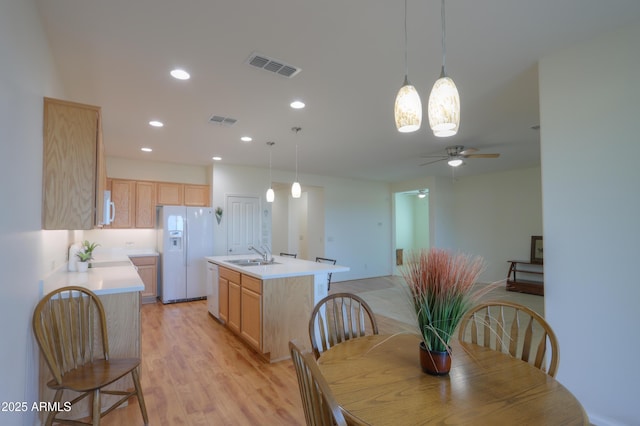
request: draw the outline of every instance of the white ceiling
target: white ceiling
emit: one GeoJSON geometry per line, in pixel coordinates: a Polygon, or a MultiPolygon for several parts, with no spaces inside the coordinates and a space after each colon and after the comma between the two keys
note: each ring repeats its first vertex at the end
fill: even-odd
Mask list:
{"type": "MultiPolygon", "coordinates": [[[[480,153],[501,152],[499,159],[470,159],[455,174],[461,176],[539,165],[539,132],[530,128],[538,124],[537,61],[545,55],[640,19],[640,0],[449,0],[446,4],[447,70],[458,86],[462,104],[460,132],[454,137],[441,139],[432,135],[425,116],[421,130],[411,134],[397,133],[393,118],[393,104],[404,77],[404,2],[399,0],[36,0],[42,15],[47,36],[69,100],[99,105],[103,108],[103,127],[107,156],[202,165],[210,164],[214,155],[222,156],[225,163],[268,167],[268,141],[276,141],[272,151],[274,169],[295,170],[295,143],[299,145],[299,172],[394,182],[425,176],[452,174],[445,162],[420,167],[427,160],[420,156],[444,154],[446,146],[459,144],[480,149],[480,153]],[[289,79],[244,64],[252,52],[258,52],[303,69],[297,76],[289,79]],[[207,122],[213,114],[236,118],[238,122],[230,128],[207,122]],[[192,73],[190,81],[177,81],[169,76],[170,69],[181,67],[192,73]],[[288,104],[297,97],[307,103],[305,110],[292,110],[288,104]],[[154,118],[165,122],[163,129],[151,128],[147,123],[154,118]],[[242,135],[253,136],[253,143],[240,142],[242,135]],[[150,154],[139,152],[144,145],[154,149],[150,154]],[[303,128],[296,136],[290,129],[295,125],[303,128]]],[[[419,90],[425,111],[429,93],[441,67],[440,0],[408,1],[408,54],[409,80],[419,90]]]]}

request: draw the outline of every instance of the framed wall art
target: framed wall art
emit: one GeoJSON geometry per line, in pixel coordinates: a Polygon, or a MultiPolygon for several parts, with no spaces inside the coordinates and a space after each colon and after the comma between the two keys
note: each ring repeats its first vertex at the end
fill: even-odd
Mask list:
{"type": "Polygon", "coordinates": [[[531,241],[530,262],[537,264],[543,264],[543,236],[532,236],[531,241]]]}

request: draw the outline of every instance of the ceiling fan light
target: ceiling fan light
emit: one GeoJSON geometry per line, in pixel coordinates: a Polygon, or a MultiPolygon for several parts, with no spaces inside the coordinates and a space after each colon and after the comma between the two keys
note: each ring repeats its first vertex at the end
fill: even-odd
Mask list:
{"type": "Polygon", "coordinates": [[[455,158],[453,158],[448,161],[448,164],[453,167],[457,167],[463,164],[463,160],[457,157],[455,158]]]}
{"type": "Polygon", "coordinates": [[[293,198],[300,198],[301,196],[301,187],[300,183],[296,181],[296,182],[293,183],[291,189],[291,194],[293,198]]]}
{"type": "Polygon", "coordinates": [[[459,126],[460,118],[460,103],[459,94],[455,84],[450,77],[442,76],[435,82],[429,97],[428,108],[428,114],[430,126],[433,131],[435,136],[442,137],[452,136],[456,134],[459,126]]]}
{"type": "Polygon", "coordinates": [[[275,194],[274,191],[271,187],[267,190],[266,195],[266,201],[270,203],[274,202],[275,198],[275,194]]]}
{"type": "Polygon", "coordinates": [[[419,130],[421,126],[422,114],[422,107],[420,98],[418,93],[414,86],[409,83],[407,77],[405,76],[404,84],[399,90],[396,97],[394,111],[395,122],[398,131],[402,133],[409,133],[419,130]]]}

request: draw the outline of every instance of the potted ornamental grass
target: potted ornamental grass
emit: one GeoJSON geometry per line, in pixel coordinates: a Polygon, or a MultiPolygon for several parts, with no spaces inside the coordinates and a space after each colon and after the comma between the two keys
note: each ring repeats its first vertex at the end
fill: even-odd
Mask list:
{"type": "Polygon", "coordinates": [[[420,356],[422,369],[426,373],[443,376],[449,372],[451,364],[451,354],[450,341],[464,315],[476,302],[480,296],[490,290],[489,286],[478,289],[473,287],[484,268],[484,260],[479,256],[474,257],[460,253],[455,254],[442,249],[419,249],[408,254],[407,261],[400,271],[408,286],[412,303],[417,317],[417,322],[422,339],[420,343],[420,356]]]}

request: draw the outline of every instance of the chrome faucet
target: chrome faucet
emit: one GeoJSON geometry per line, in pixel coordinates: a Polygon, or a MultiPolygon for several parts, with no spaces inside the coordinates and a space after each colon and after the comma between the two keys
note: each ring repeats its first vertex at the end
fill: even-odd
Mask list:
{"type": "Polygon", "coordinates": [[[265,253],[265,261],[269,262],[273,262],[273,256],[268,246],[266,245],[262,245],[264,246],[260,246],[264,249],[265,253]]]}
{"type": "Polygon", "coordinates": [[[263,245],[261,247],[263,251],[251,245],[247,249],[254,251],[261,256],[264,262],[271,262],[273,261],[273,257],[271,253],[271,252],[267,246],[263,245]]]}
{"type": "Polygon", "coordinates": [[[263,261],[267,262],[268,260],[266,250],[265,252],[261,251],[257,248],[251,245],[247,248],[250,250],[252,250],[254,251],[262,257],[263,261]]]}

